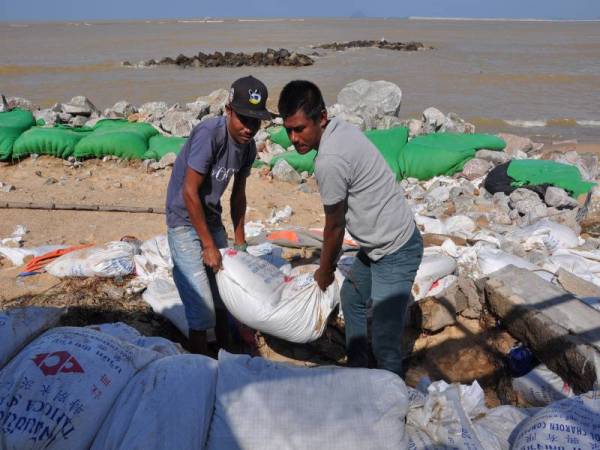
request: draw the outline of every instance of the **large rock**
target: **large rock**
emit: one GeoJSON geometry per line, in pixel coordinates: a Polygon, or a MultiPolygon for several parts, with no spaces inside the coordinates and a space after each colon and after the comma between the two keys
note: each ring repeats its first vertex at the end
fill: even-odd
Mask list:
{"type": "Polygon", "coordinates": [[[50,127],[55,125],[59,120],[58,113],[50,109],[43,109],[32,112],[36,121],[41,119],[44,121],[45,125],[50,127]]]}
{"type": "Polygon", "coordinates": [[[551,207],[562,208],[574,208],[578,206],[578,202],[567,194],[567,193],[564,189],[552,186],[549,186],[546,191],[544,200],[547,205],[551,207]]]}
{"type": "Polygon", "coordinates": [[[197,114],[197,118],[200,118],[210,113],[210,105],[208,102],[204,101],[196,101],[191,103],[187,103],[186,105],[187,109],[197,114]]]}
{"type": "Polygon", "coordinates": [[[225,89],[219,89],[214,91],[207,96],[203,96],[198,98],[195,102],[205,102],[209,104],[209,113],[216,115],[220,115],[224,114],[225,107],[228,103],[229,99],[229,91],[225,89]]]}
{"type": "Polygon", "coordinates": [[[493,168],[493,164],[483,159],[473,158],[464,165],[462,173],[467,179],[472,180],[482,177],[493,168]]]}
{"type": "Polygon", "coordinates": [[[90,116],[94,113],[99,113],[98,109],[95,106],[87,97],[83,96],[76,96],[71,99],[68,103],[62,105],[62,112],[74,116],[90,116]]]}
{"type": "Polygon", "coordinates": [[[412,138],[423,134],[424,130],[423,129],[423,122],[417,119],[410,119],[406,124],[407,129],[408,127],[409,133],[409,137],[412,138]]]}
{"type": "Polygon", "coordinates": [[[296,172],[294,168],[290,166],[288,162],[284,160],[279,160],[275,165],[272,170],[272,174],[275,179],[288,182],[295,184],[299,184],[302,182],[302,178],[300,174],[296,172]]]}
{"type": "Polygon", "coordinates": [[[495,165],[499,165],[507,162],[511,159],[509,155],[501,151],[497,151],[485,149],[481,149],[476,152],[475,156],[476,158],[485,160],[495,165]]]}
{"type": "Polygon", "coordinates": [[[423,133],[428,134],[434,133],[441,130],[445,123],[446,119],[445,115],[438,109],[433,107],[430,107],[423,111],[422,123],[423,133]]]}
{"type": "Polygon", "coordinates": [[[521,214],[526,214],[528,210],[529,210],[542,203],[540,198],[537,193],[525,188],[518,188],[510,194],[510,206],[515,209],[521,214]]]}
{"type": "Polygon", "coordinates": [[[446,116],[442,127],[442,131],[447,132],[467,134],[473,134],[475,131],[475,126],[467,122],[460,117],[456,114],[451,112],[446,116]]]}
{"type": "Polygon", "coordinates": [[[150,121],[159,120],[162,118],[169,108],[166,102],[158,101],[148,102],[140,106],[139,110],[139,114],[143,117],[150,121]]]}
{"type": "Polygon", "coordinates": [[[367,80],[361,79],[348,84],[339,93],[337,97],[337,102],[345,107],[348,112],[361,116],[365,119],[374,115],[381,116],[389,115],[394,116],[398,116],[401,104],[402,96],[402,92],[400,88],[393,83],[385,81],[376,81],[372,82],[367,80]]]}
{"type": "Polygon", "coordinates": [[[533,143],[531,139],[510,134],[506,133],[500,133],[496,135],[505,141],[506,145],[504,152],[513,158],[522,159],[522,153],[528,154],[533,148],[533,143]]]}
{"type": "Polygon", "coordinates": [[[586,392],[592,389],[596,381],[595,362],[600,361],[600,312],[592,308],[554,284],[544,280],[533,272],[512,266],[508,266],[490,275],[485,285],[486,299],[490,311],[502,320],[503,326],[513,336],[532,349],[536,357],[564,379],[578,392],[586,392]]]}
{"type": "Polygon", "coordinates": [[[160,125],[162,129],[176,136],[186,137],[190,135],[192,128],[199,122],[197,113],[188,111],[168,111],[160,121],[160,125]]]}
{"type": "Polygon", "coordinates": [[[7,99],[8,110],[16,108],[18,108],[30,111],[34,111],[36,109],[35,108],[31,101],[27,99],[20,97],[11,97],[7,99]]]}
{"type": "Polygon", "coordinates": [[[136,107],[130,103],[124,100],[121,100],[113,105],[113,107],[105,110],[104,113],[105,116],[111,118],[126,118],[133,114],[138,112],[136,107]]]}

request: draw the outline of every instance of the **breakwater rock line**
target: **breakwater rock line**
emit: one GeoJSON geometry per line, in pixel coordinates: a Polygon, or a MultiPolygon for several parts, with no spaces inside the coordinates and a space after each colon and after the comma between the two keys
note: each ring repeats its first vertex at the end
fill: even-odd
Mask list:
{"type": "Polygon", "coordinates": [[[417,51],[427,49],[431,49],[434,47],[426,47],[422,42],[413,42],[413,41],[405,43],[401,42],[390,42],[384,39],[380,40],[357,40],[340,43],[336,42],[324,44],[320,44],[314,47],[317,48],[331,50],[341,51],[352,48],[367,48],[371,47],[399,51],[417,51]]]}
{"type": "Polygon", "coordinates": [[[236,53],[228,51],[223,53],[218,51],[208,54],[201,52],[193,56],[186,56],[181,54],[175,58],[167,57],[157,60],[152,59],[135,64],[128,61],[122,63],[123,66],[140,67],[145,67],[169,65],[176,65],[182,67],[231,67],[254,66],[283,66],[300,67],[312,65],[315,61],[307,55],[290,51],[286,49],[281,49],[277,50],[269,48],[264,52],[255,52],[251,54],[242,52],[236,53]]]}

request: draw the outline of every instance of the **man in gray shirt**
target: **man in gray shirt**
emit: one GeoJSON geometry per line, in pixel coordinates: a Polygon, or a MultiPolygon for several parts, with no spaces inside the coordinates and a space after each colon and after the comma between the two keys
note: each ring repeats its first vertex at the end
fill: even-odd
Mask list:
{"type": "Polygon", "coordinates": [[[402,367],[401,337],[413,282],[422,258],[423,248],[421,236],[415,224],[412,212],[394,175],[377,149],[358,128],[338,119],[329,120],[321,93],[317,86],[307,81],[292,81],[285,86],[280,95],[278,107],[290,139],[299,153],[304,154],[314,147],[318,152],[315,161],[315,173],[325,212],[324,240],[320,258],[320,267],[315,273],[315,279],[323,291],[333,282],[337,258],[340,252],[346,227],[361,248],[355,262],[341,289],[341,299],[345,322],[348,366],[367,367],[369,362],[367,335],[367,310],[371,301],[373,309],[372,332],[372,348],[378,366],[401,375],[402,367]]]}
{"type": "Polygon", "coordinates": [[[222,210],[220,200],[231,178],[234,178],[231,199],[231,216],[234,228],[234,247],[245,250],[244,224],[246,207],[245,182],[257,153],[253,138],[260,126],[261,121],[273,117],[265,108],[268,93],[265,84],[249,76],[236,80],[232,85],[225,117],[218,117],[207,120],[196,126],[176,159],[168,186],[166,205],[168,240],[174,265],[173,278],[185,308],[186,317],[188,321],[190,352],[207,354],[206,330],[214,327],[218,345],[225,346],[228,333],[226,312],[218,294],[214,273],[220,270],[222,262],[219,249],[227,246],[227,236],[221,218],[222,210]]]}

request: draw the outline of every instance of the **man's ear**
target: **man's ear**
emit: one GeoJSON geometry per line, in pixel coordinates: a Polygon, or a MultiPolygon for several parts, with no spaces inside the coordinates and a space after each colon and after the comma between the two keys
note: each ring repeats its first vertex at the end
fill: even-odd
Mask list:
{"type": "Polygon", "coordinates": [[[225,105],[226,116],[231,117],[231,112],[232,110],[230,105],[229,104],[225,105]]]}
{"type": "Polygon", "coordinates": [[[324,108],[321,112],[319,121],[320,123],[321,128],[323,129],[326,127],[328,120],[328,116],[326,108],[324,108]]]}

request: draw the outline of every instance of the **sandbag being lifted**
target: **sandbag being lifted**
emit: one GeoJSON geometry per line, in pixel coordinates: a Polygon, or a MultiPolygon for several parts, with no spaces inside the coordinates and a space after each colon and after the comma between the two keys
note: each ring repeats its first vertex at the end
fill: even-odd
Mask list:
{"type": "Polygon", "coordinates": [[[337,280],[329,286],[326,292],[322,292],[314,280],[312,272],[294,277],[286,276],[273,265],[257,257],[231,249],[222,250],[223,256],[223,269],[215,275],[221,297],[229,312],[238,320],[249,327],[291,342],[302,343],[313,341],[321,336],[325,328],[328,317],[339,301],[339,288],[337,280]]]}

